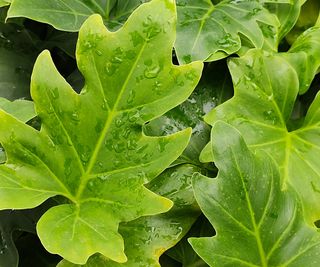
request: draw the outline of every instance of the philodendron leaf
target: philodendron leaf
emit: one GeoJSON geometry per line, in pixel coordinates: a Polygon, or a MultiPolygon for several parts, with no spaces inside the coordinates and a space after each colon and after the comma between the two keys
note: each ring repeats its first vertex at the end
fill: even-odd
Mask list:
{"type": "Polygon", "coordinates": [[[260,1],[232,0],[226,0],[215,5],[209,0],[177,0],[178,19],[177,34],[177,39],[175,45],[176,52],[180,62],[186,63],[196,60],[204,60],[211,61],[226,57],[231,54],[238,52],[243,44],[241,43],[246,43],[252,47],[260,48],[264,47],[273,51],[277,50],[277,32],[279,25],[277,17],[264,8],[260,1]]]}
{"type": "Polygon", "coordinates": [[[18,267],[19,258],[18,253],[13,235],[14,231],[24,231],[22,232],[36,233],[35,224],[42,214],[46,211],[50,204],[45,202],[42,206],[29,210],[16,211],[10,210],[0,211],[0,266],[11,267],[18,267]]]}
{"type": "MultiPolygon", "coordinates": [[[[200,214],[197,205],[195,201],[191,184],[192,176],[194,173],[200,171],[200,169],[191,165],[181,165],[169,169],[152,181],[148,188],[157,193],[174,201],[174,207],[167,213],[155,216],[143,217],[131,222],[120,224],[119,231],[125,239],[125,250],[128,260],[126,263],[118,263],[110,261],[98,254],[90,258],[85,266],[86,267],[102,266],[109,267],[142,267],[146,266],[151,267],[160,267],[159,262],[159,257],[168,249],[176,244],[187,232],[200,214]]],[[[64,267],[80,266],[69,263],[64,260],[57,266],[64,267]]]]}
{"type": "Polygon", "coordinates": [[[11,1],[12,0],[0,0],[0,7],[1,7],[5,6],[10,5],[11,1]]]}
{"type": "Polygon", "coordinates": [[[200,175],[194,175],[193,184],[196,198],[203,212],[215,228],[217,235],[212,237],[190,239],[191,244],[195,250],[210,266],[291,267],[298,267],[302,266],[315,267],[320,265],[319,251],[320,247],[320,234],[315,226],[309,226],[304,220],[302,206],[296,193],[289,185],[285,192],[281,191],[280,175],[275,163],[270,156],[263,152],[253,154],[249,149],[238,131],[234,128],[222,122],[217,122],[214,126],[212,132],[212,151],[219,171],[217,179],[210,179],[200,175]]]}
{"type": "Polygon", "coordinates": [[[142,133],[142,124],[155,118],[187,99],[199,80],[203,64],[198,62],[188,65],[176,66],[171,63],[172,48],[175,37],[176,12],[174,2],[170,0],[155,0],[150,3],[140,6],[120,30],[114,33],[107,31],[100,16],[96,15],[90,17],[80,30],[76,55],[79,68],[85,78],[86,82],[80,94],[75,93],[55,68],[48,52],[43,52],[38,58],[34,68],[31,84],[31,94],[34,101],[37,113],[43,124],[40,132],[22,123],[3,111],[0,112],[0,141],[5,149],[8,157],[6,164],[0,166],[0,209],[12,208],[21,209],[37,206],[49,197],[60,195],[68,199],[69,203],[52,208],[41,217],[37,226],[37,232],[44,246],[49,252],[61,255],[68,260],[77,264],[84,264],[91,255],[98,252],[115,261],[126,262],[123,240],[118,231],[118,223],[131,221],[142,216],[158,214],[169,210],[172,205],[171,201],[152,192],[143,186],[165,169],[179,156],[187,145],[191,133],[190,129],[165,137],[149,137],[142,133]]]}
{"type": "Polygon", "coordinates": [[[147,134],[159,136],[160,135],[167,135],[192,126],[193,133],[187,148],[185,149],[183,153],[173,164],[178,164],[187,163],[196,165],[200,165],[199,156],[203,148],[208,142],[210,139],[210,128],[203,120],[203,116],[215,107],[230,98],[231,98],[233,92],[231,78],[226,66],[227,65],[220,62],[215,63],[211,63],[204,69],[201,80],[192,95],[183,103],[165,114],[159,118],[154,120],[145,126],[145,131],[147,134]]]}
{"type": "Polygon", "coordinates": [[[0,22],[0,73],[0,96],[12,100],[23,97],[29,97],[30,75],[31,77],[32,68],[37,55],[37,50],[30,39],[29,33],[23,28],[14,24],[7,24],[0,22]]]}
{"type": "MultiPolygon", "coordinates": [[[[231,124],[239,130],[248,144],[251,148],[267,150],[274,157],[280,167],[282,188],[286,189],[289,183],[296,189],[302,198],[307,218],[310,223],[319,218],[320,214],[320,207],[319,203],[320,197],[320,168],[317,160],[320,156],[320,141],[317,137],[320,133],[319,115],[320,105],[320,94],[317,95],[308,112],[301,127],[297,129],[288,128],[292,111],[300,86],[304,86],[299,80],[299,74],[304,74],[306,61],[305,52],[266,55],[258,50],[253,50],[244,57],[229,61],[229,67],[235,88],[234,97],[211,111],[204,119],[212,125],[218,120],[222,120],[231,124]],[[294,62],[295,66],[288,63],[294,62]]],[[[202,154],[202,160],[213,160],[207,148],[202,154]]]]}
{"type": "Polygon", "coordinates": [[[13,0],[8,12],[8,18],[21,17],[26,17],[38,21],[50,24],[57,29],[64,31],[74,32],[79,30],[84,21],[91,15],[96,14],[100,14],[103,18],[106,24],[112,29],[119,28],[132,12],[142,3],[149,1],[150,0],[105,0],[87,1],[83,0],[73,1],[64,0],[54,1],[32,0],[27,1],[23,0],[13,0]]]}
{"type": "Polygon", "coordinates": [[[286,36],[286,40],[291,44],[294,42],[299,35],[309,28],[314,26],[318,18],[320,9],[320,2],[316,0],[308,0],[307,2],[302,5],[300,14],[299,15],[298,19],[291,32],[286,36]]]}
{"type": "Polygon", "coordinates": [[[270,0],[271,4],[266,1],[267,2],[265,6],[270,11],[276,15],[279,20],[280,24],[278,32],[278,42],[287,35],[290,31],[295,25],[299,17],[300,12],[302,4],[300,1],[299,1],[294,0],[289,3],[278,4],[277,2],[271,1],[270,0]]]}
{"type": "MultiPolygon", "coordinates": [[[[32,101],[22,100],[17,100],[12,102],[4,98],[0,98],[0,109],[5,111],[23,122],[27,122],[36,116],[35,110],[34,109],[34,105],[32,101]]],[[[4,152],[1,146],[0,147],[0,164],[4,163],[6,159],[5,153],[4,152]]]]}
{"type": "Polygon", "coordinates": [[[22,100],[16,100],[12,102],[4,98],[0,98],[0,109],[10,114],[23,122],[27,122],[36,116],[34,105],[32,101],[22,100]]]}

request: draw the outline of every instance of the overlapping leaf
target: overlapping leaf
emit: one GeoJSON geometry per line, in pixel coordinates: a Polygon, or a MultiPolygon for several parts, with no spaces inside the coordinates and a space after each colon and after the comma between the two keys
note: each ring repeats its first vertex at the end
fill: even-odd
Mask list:
{"type": "MultiPolygon", "coordinates": [[[[314,29],[301,39],[297,41],[297,45],[293,47],[292,53],[276,54],[265,54],[258,50],[253,50],[244,57],[230,61],[229,66],[235,87],[235,94],[232,99],[212,110],[204,119],[212,126],[216,120],[223,120],[235,126],[243,135],[249,146],[253,148],[267,150],[276,160],[280,167],[281,175],[281,182],[284,190],[289,183],[297,190],[304,201],[304,208],[308,219],[310,223],[319,218],[320,214],[319,202],[320,198],[320,171],[317,159],[320,157],[320,140],[316,137],[320,134],[319,121],[320,97],[319,93],[311,106],[300,128],[296,129],[289,129],[291,113],[300,88],[307,88],[306,79],[312,80],[316,64],[319,64],[319,57],[314,61],[306,61],[313,58],[307,51],[319,53],[320,44],[317,40],[309,39],[310,35],[319,35],[320,29],[314,29]],[[314,48],[303,51],[302,47],[314,48]],[[303,39],[307,42],[302,43],[303,39]]],[[[211,155],[204,152],[201,160],[213,159],[211,155]]]]}
{"type": "MultiPolygon", "coordinates": [[[[247,46],[259,48],[264,47],[269,50],[277,51],[278,39],[278,32],[279,22],[276,16],[263,7],[263,1],[226,0],[214,5],[210,0],[177,0],[178,12],[177,40],[175,44],[175,48],[180,62],[190,62],[196,60],[206,60],[210,61],[225,57],[231,54],[238,52],[242,46],[247,46]]],[[[285,4],[291,1],[283,1],[285,4]]]]}
{"type": "Polygon", "coordinates": [[[272,1],[267,1],[265,0],[266,4],[265,5],[267,9],[276,15],[279,20],[280,24],[278,31],[278,42],[286,36],[294,26],[298,20],[302,4],[304,4],[300,1],[291,1],[287,3],[286,4],[284,0],[284,3],[280,4],[271,0],[272,1]]]}
{"type": "Polygon", "coordinates": [[[53,1],[33,0],[29,1],[21,0],[13,0],[8,13],[8,18],[19,17],[26,17],[38,21],[50,24],[57,29],[65,31],[72,31],[70,32],[78,31],[85,20],[91,15],[96,14],[100,14],[111,29],[119,28],[132,12],[136,8],[142,3],[149,1],[147,0],[108,0],[86,1],[82,0],[72,1],[65,0],[53,1]]]}
{"type": "Polygon", "coordinates": [[[210,128],[203,120],[203,116],[208,113],[211,109],[232,97],[232,87],[231,78],[228,72],[226,65],[221,62],[216,63],[211,63],[204,69],[201,80],[196,89],[187,101],[146,125],[145,132],[150,135],[168,135],[192,126],[193,133],[187,148],[185,149],[183,153],[173,164],[178,164],[187,163],[196,165],[200,165],[199,158],[200,152],[210,139],[210,128]]]}
{"type": "Polygon", "coordinates": [[[10,210],[0,211],[0,266],[13,267],[18,266],[19,260],[18,252],[15,243],[18,239],[19,235],[17,235],[16,231],[20,231],[32,233],[36,232],[35,225],[40,216],[50,207],[50,203],[48,202],[34,209],[29,210],[17,211],[10,210]],[[14,238],[15,235],[18,238],[14,238]]]}
{"type": "Polygon", "coordinates": [[[319,251],[320,247],[320,234],[314,226],[308,226],[304,220],[301,202],[295,191],[289,185],[286,191],[282,192],[279,172],[277,166],[270,156],[263,152],[253,154],[249,149],[238,131],[234,128],[222,122],[217,122],[214,126],[212,132],[212,149],[219,172],[217,179],[210,179],[200,175],[194,176],[194,189],[196,198],[203,212],[215,228],[217,235],[213,237],[191,239],[191,244],[198,254],[211,266],[246,266],[255,267],[264,266],[295,267],[302,266],[315,267],[320,265],[319,251]]]}
{"type": "Polygon", "coordinates": [[[37,227],[38,235],[48,252],[60,254],[68,260],[77,264],[84,264],[91,255],[98,252],[114,261],[126,262],[123,240],[117,230],[119,222],[127,222],[143,216],[166,212],[172,205],[171,201],[152,192],[143,186],[159,174],[182,153],[188,142],[190,135],[190,129],[165,137],[150,137],[142,134],[142,124],[155,118],[187,99],[198,82],[202,68],[202,62],[183,66],[174,66],[171,61],[172,46],[175,39],[175,31],[176,15],[174,2],[170,0],[155,0],[148,4],[142,5],[119,31],[112,33],[107,31],[99,15],[92,16],[81,29],[77,48],[77,59],[79,68],[87,81],[80,94],[75,93],[57,71],[48,52],[41,53],[34,68],[31,85],[31,94],[35,103],[36,110],[42,122],[42,127],[40,132],[18,121],[7,113],[0,111],[0,140],[6,151],[8,158],[6,164],[0,166],[0,208],[26,208],[38,205],[51,196],[61,195],[67,198],[69,203],[52,208],[41,217],[37,227]]]}
{"type": "MultiPolygon", "coordinates": [[[[25,100],[17,100],[12,102],[4,98],[0,98],[0,108],[23,122],[27,122],[36,116],[36,114],[34,108],[33,102],[25,100]]],[[[0,147],[0,164],[5,162],[6,158],[5,154],[1,146],[0,147]]]]}
{"type": "Polygon", "coordinates": [[[11,1],[9,0],[0,0],[0,7],[6,6],[9,5],[11,1]]]}
{"type": "MultiPolygon", "coordinates": [[[[125,251],[129,261],[125,263],[118,263],[107,260],[100,255],[96,255],[90,258],[88,262],[85,266],[88,267],[99,266],[118,267],[122,266],[127,267],[142,267],[146,266],[151,267],[160,267],[159,262],[159,258],[161,254],[174,245],[184,236],[199,215],[199,210],[195,201],[191,184],[192,176],[194,173],[200,171],[200,169],[191,165],[181,165],[169,169],[152,181],[148,188],[157,193],[172,200],[175,203],[173,208],[167,213],[160,215],[140,218],[134,221],[120,225],[119,230],[125,240],[125,251]]],[[[62,267],[70,267],[76,265],[63,261],[57,266],[62,267]]]]}
{"type": "Polygon", "coordinates": [[[5,24],[0,22],[0,78],[1,76],[0,85],[0,97],[4,97],[13,100],[17,98],[29,96],[29,91],[30,79],[32,67],[36,58],[36,49],[31,41],[27,32],[19,26],[12,24],[5,24]]]}

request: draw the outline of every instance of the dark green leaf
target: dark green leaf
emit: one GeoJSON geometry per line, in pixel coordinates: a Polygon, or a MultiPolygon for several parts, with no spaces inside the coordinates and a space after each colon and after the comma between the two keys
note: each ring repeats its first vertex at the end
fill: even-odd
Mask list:
{"type": "Polygon", "coordinates": [[[213,127],[212,134],[212,150],[219,173],[217,179],[210,179],[200,175],[194,175],[194,189],[196,198],[203,212],[215,228],[217,235],[212,237],[190,239],[191,244],[198,254],[211,266],[266,267],[270,266],[285,267],[299,267],[303,266],[316,267],[320,265],[320,234],[314,226],[307,225],[304,219],[301,202],[295,191],[288,185],[285,191],[281,191],[281,185],[279,172],[277,166],[270,156],[263,152],[253,154],[249,149],[238,131],[229,125],[218,121],[213,127]]]}

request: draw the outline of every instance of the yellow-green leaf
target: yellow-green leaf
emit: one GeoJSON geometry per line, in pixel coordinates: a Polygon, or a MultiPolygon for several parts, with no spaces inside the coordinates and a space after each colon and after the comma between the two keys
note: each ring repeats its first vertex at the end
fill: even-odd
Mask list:
{"type": "Polygon", "coordinates": [[[86,21],[80,31],[76,55],[79,68],[85,78],[85,85],[80,94],[75,93],[71,87],[57,71],[47,51],[43,52],[38,58],[34,68],[31,84],[31,94],[35,104],[36,111],[42,122],[41,130],[37,131],[17,120],[5,112],[1,111],[0,140],[7,154],[7,163],[0,166],[0,209],[10,208],[21,209],[35,207],[48,198],[57,195],[63,196],[67,199],[66,203],[49,209],[38,222],[37,231],[42,243],[49,252],[59,254],[66,259],[77,264],[84,264],[91,255],[99,253],[117,262],[126,262],[123,238],[118,232],[118,223],[131,221],[142,216],[158,214],[169,210],[172,205],[171,201],[152,192],[144,186],[165,169],[179,156],[187,145],[191,134],[190,129],[165,137],[148,137],[142,131],[143,124],[159,116],[187,99],[198,82],[202,69],[202,63],[198,62],[183,66],[176,66],[171,62],[172,48],[175,38],[176,15],[174,1],[170,0],[154,0],[136,10],[122,28],[116,32],[110,32],[106,29],[100,16],[95,14],[86,21]]]}

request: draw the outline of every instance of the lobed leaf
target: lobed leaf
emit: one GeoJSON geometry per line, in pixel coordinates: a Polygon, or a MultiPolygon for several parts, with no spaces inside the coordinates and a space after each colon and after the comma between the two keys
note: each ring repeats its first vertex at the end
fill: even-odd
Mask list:
{"type": "Polygon", "coordinates": [[[31,76],[32,67],[37,56],[36,49],[33,43],[30,39],[29,33],[23,28],[14,24],[7,24],[0,22],[0,73],[1,80],[0,81],[0,97],[3,97],[12,100],[23,97],[29,97],[30,76],[31,76]]]}
{"type": "Polygon", "coordinates": [[[304,219],[302,206],[299,198],[290,185],[285,192],[281,192],[281,181],[278,169],[274,161],[266,153],[260,152],[253,154],[248,148],[244,140],[236,129],[224,122],[216,122],[212,130],[212,150],[219,172],[216,179],[210,179],[199,174],[194,176],[193,183],[196,198],[203,212],[215,228],[217,235],[213,237],[191,238],[190,243],[198,254],[211,266],[248,266],[252,267],[267,266],[291,267],[306,266],[315,267],[320,265],[319,251],[320,247],[320,235],[316,228],[307,224],[304,219]]]}
{"type": "MultiPolygon", "coordinates": [[[[118,263],[110,261],[98,254],[90,258],[85,266],[88,267],[99,266],[118,267],[122,266],[127,267],[142,267],[146,266],[153,267],[153,266],[160,267],[159,258],[165,251],[176,244],[186,233],[199,215],[199,210],[195,201],[191,184],[193,174],[201,170],[200,168],[190,165],[185,164],[168,169],[162,174],[152,181],[148,188],[157,193],[174,201],[174,207],[167,213],[155,216],[146,217],[140,218],[134,221],[120,224],[119,231],[125,239],[125,250],[128,260],[126,263],[118,263]]],[[[57,266],[62,267],[66,267],[77,266],[66,261],[63,261],[57,266]]]]}
{"type": "Polygon", "coordinates": [[[36,116],[34,105],[32,101],[22,100],[16,100],[12,102],[4,98],[0,98],[0,109],[1,109],[15,117],[23,122],[27,122],[36,116]]]}
{"type": "Polygon", "coordinates": [[[36,111],[42,122],[41,131],[36,130],[15,119],[4,111],[0,111],[0,141],[6,151],[8,159],[6,163],[0,166],[0,209],[10,208],[21,209],[35,207],[50,197],[60,195],[67,199],[66,203],[49,209],[38,222],[37,231],[42,243],[49,252],[60,255],[69,261],[78,264],[84,264],[91,255],[99,253],[117,262],[125,262],[124,245],[122,237],[118,232],[119,222],[128,222],[143,216],[158,214],[169,210],[172,205],[171,201],[152,192],[144,186],[170,165],[182,152],[187,145],[191,134],[190,129],[165,137],[149,137],[142,133],[143,124],[161,115],[187,99],[199,80],[203,63],[197,62],[183,66],[174,66],[171,61],[172,48],[175,37],[176,12],[174,2],[170,0],[155,0],[142,6],[131,16],[126,24],[117,32],[110,32],[106,29],[100,16],[96,15],[89,18],[80,30],[77,48],[77,60],[79,68],[85,78],[85,85],[80,94],[75,93],[69,84],[64,80],[55,67],[47,51],[43,52],[36,61],[31,82],[31,94],[35,104],[36,111]]]}
{"type": "MultiPolygon", "coordinates": [[[[204,119],[212,126],[218,119],[228,122],[239,130],[248,144],[251,148],[267,150],[275,159],[280,166],[282,188],[286,189],[289,183],[295,188],[303,200],[307,220],[311,223],[320,217],[320,207],[318,203],[320,199],[320,169],[316,159],[320,157],[320,143],[317,137],[320,133],[318,112],[320,108],[319,101],[320,97],[319,93],[310,107],[302,125],[297,129],[289,127],[292,110],[299,91],[304,91],[309,84],[306,80],[312,80],[319,58],[316,57],[320,43],[316,39],[310,38],[309,34],[319,36],[320,29],[313,29],[300,39],[287,54],[265,54],[258,50],[253,50],[245,56],[239,59],[234,59],[229,62],[229,68],[231,72],[235,89],[234,97],[211,111],[204,119]],[[308,50],[303,50],[302,47],[313,48],[308,50]]],[[[205,161],[212,159],[212,154],[207,147],[200,156],[205,161]]]]}
{"type": "MultiPolygon", "coordinates": [[[[177,37],[175,47],[179,62],[186,63],[196,60],[201,60],[212,61],[226,57],[231,54],[238,52],[243,45],[247,45],[251,47],[261,48],[264,47],[269,50],[276,51],[278,42],[278,28],[280,25],[276,16],[263,7],[263,1],[226,0],[214,5],[210,0],[177,0],[177,6],[178,14],[177,37]]],[[[286,5],[290,1],[284,1],[286,5]]],[[[282,5],[282,2],[277,4],[282,5]]]]}
{"type": "Polygon", "coordinates": [[[13,0],[8,13],[8,18],[21,17],[25,17],[51,25],[57,29],[64,31],[74,32],[79,31],[81,26],[87,18],[94,14],[100,14],[111,29],[119,28],[133,11],[135,9],[142,3],[149,1],[147,0],[106,0],[86,1],[82,0],[70,1],[64,0],[54,1],[32,0],[27,1],[23,0],[13,0]]]}
{"type": "Polygon", "coordinates": [[[203,120],[203,116],[209,112],[214,107],[232,97],[232,87],[231,78],[228,72],[226,65],[221,62],[215,63],[211,63],[203,70],[202,77],[197,87],[190,97],[186,101],[162,116],[152,121],[145,126],[145,133],[158,136],[161,135],[168,135],[192,126],[192,136],[188,145],[182,155],[172,164],[182,164],[187,163],[200,166],[199,156],[203,148],[210,141],[210,128],[203,120]],[[215,75],[211,75],[213,72],[215,75]]]}

